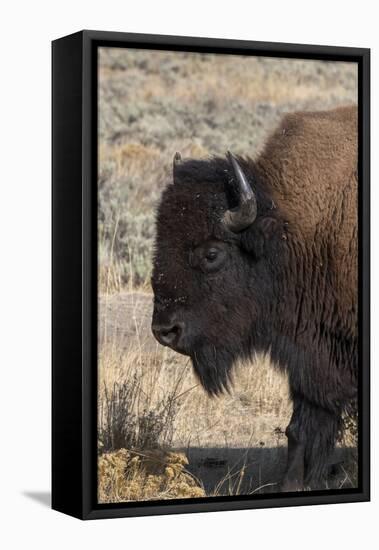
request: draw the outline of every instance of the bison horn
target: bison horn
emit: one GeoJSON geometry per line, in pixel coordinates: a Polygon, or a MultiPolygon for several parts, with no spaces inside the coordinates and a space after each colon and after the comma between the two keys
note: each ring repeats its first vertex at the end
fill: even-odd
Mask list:
{"type": "Polygon", "coordinates": [[[232,153],[228,151],[227,156],[232,166],[237,184],[238,205],[237,207],[226,211],[223,218],[225,224],[232,232],[240,232],[252,224],[256,218],[257,212],[257,204],[255,194],[251,187],[249,182],[240,165],[232,153]]]}
{"type": "Polygon", "coordinates": [[[181,164],[182,160],[181,154],[178,152],[176,152],[173,159],[173,179],[175,184],[175,179],[176,171],[177,167],[181,164]]]}

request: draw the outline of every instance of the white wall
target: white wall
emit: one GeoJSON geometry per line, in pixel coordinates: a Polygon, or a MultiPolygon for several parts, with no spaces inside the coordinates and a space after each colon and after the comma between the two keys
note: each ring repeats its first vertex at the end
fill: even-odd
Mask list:
{"type": "MultiPolygon", "coordinates": [[[[378,148],[378,117],[376,96],[378,96],[378,37],[375,4],[372,0],[346,1],[317,0],[313,2],[288,0],[255,2],[190,0],[89,1],[67,0],[58,2],[35,0],[31,2],[3,2],[1,7],[0,90],[0,124],[1,158],[0,180],[1,266],[0,270],[2,298],[0,304],[1,323],[0,418],[1,473],[0,480],[0,539],[9,539],[3,548],[76,548],[85,544],[87,548],[137,547],[142,548],[302,548],[313,549],[339,547],[348,550],[365,543],[370,548],[375,546],[379,508],[376,496],[378,457],[374,449],[373,478],[373,503],[145,518],[114,520],[83,523],[50,510],[24,494],[28,492],[47,493],[50,481],[50,96],[50,40],[83,28],[165,34],[173,34],[368,47],[372,47],[373,115],[373,152],[378,148]]],[[[375,325],[378,320],[378,291],[376,283],[373,287],[373,372],[378,348],[375,339],[375,325]]],[[[378,257],[374,245],[378,238],[379,216],[373,215],[373,283],[378,277],[378,257]]],[[[378,205],[378,160],[374,153],[372,174],[373,190],[373,213],[378,205]]],[[[378,398],[374,402],[374,430],[377,426],[378,398]]],[[[374,448],[379,439],[374,435],[374,448]]]]}

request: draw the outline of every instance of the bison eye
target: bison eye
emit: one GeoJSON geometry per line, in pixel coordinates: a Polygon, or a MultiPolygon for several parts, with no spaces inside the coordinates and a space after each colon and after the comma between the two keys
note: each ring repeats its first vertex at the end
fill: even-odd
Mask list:
{"type": "Polygon", "coordinates": [[[227,246],[220,242],[215,242],[209,243],[203,243],[199,245],[190,252],[190,258],[189,256],[190,265],[194,268],[199,269],[205,273],[214,273],[222,268],[227,259],[227,246]]]}
{"type": "Polygon", "coordinates": [[[213,262],[217,259],[218,251],[215,249],[209,249],[205,255],[205,259],[209,262],[211,263],[213,262]]]}
{"type": "Polygon", "coordinates": [[[202,257],[200,264],[200,268],[207,273],[213,273],[221,269],[225,262],[227,255],[225,250],[221,248],[212,247],[204,251],[202,257]]]}

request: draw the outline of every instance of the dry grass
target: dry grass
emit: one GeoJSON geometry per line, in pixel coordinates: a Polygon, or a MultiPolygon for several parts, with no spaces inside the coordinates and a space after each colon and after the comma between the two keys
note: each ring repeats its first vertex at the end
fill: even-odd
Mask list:
{"type": "Polygon", "coordinates": [[[157,450],[141,452],[135,452],[121,449],[117,451],[102,455],[98,462],[98,474],[99,478],[98,499],[100,503],[111,503],[127,501],[160,500],[179,498],[190,498],[206,496],[204,490],[199,483],[185,468],[188,462],[184,454],[157,450]]]}
{"type": "Polygon", "coordinates": [[[144,353],[140,350],[132,350],[126,353],[106,345],[101,351],[99,357],[98,427],[99,445],[102,451],[113,451],[124,447],[129,448],[149,449],[156,447],[168,447],[172,444],[174,432],[174,423],[182,403],[182,399],[188,390],[184,388],[188,365],[188,361],[177,369],[172,367],[175,361],[173,354],[169,358],[167,352],[162,352],[157,346],[157,353],[144,353]]]}
{"type": "MultiPolygon", "coordinates": [[[[267,447],[277,442],[276,428],[285,426],[291,413],[287,383],[283,375],[275,371],[267,357],[260,357],[252,364],[237,365],[235,372],[235,382],[230,393],[210,399],[195,377],[190,360],[156,344],[156,352],[146,352],[142,350],[119,351],[113,346],[103,346],[99,356],[99,433],[106,434],[112,430],[111,419],[115,430],[118,425],[136,427],[143,424],[145,416],[153,413],[156,424],[150,428],[159,434],[155,439],[157,445],[181,447],[226,446],[235,447],[259,444],[263,440],[267,447]],[[158,429],[162,422],[165,426],[165,431],[158,429]],[[258,433],[254,433],[258,423],[259,427],[258,433]],[[122,424],[118,419],[123,413],[122,424]]],[[[112,447],[106,442],[113,438],[105,435],[99,438],[107,451],[112,447]]],[[[137,432],[137,439],[144,440],[137,432]]]]}
{"type": "MultiPolygon", "coordinates": [[[[326,74],[326,78],[320,79],[320,86],[315,88],[313,80],[304,68],[304,62],[300,60],[284,60],[282,67],[278,66],[277,60],[270,58],[243,58],[235,56],[226,56],[214,55],[206,58],[197,56],[181,58],[178,62],[185,65],[181,67],[182,72],[188,74],[188,78],[165,79],[158,73],[150,73],[145,75],[144,84],[137,93],[137,99],[158,101],[166,98],[168,93],[182,103],[192,105],[199,97],[211,99],[215,108],[224,108],[232,101],[240,101],[242,97],[245,102],[254,103],[258,101],[271,102],[276,104],[290,101],[299,103],[305,100],[318,100],[323,97],[328,100],[332,89],[339,97],[344,97],[346,93],[346,84],[333,80],[332,71],[330,75],[326,74]],[[268,67],[273,66],[273,71],[268,74],[268,67]]],[[[313,63],[314,70],[325,74],[325,63],[313,63]]],[[[173,55],[168,53],[168,59],[173,55]]]]}

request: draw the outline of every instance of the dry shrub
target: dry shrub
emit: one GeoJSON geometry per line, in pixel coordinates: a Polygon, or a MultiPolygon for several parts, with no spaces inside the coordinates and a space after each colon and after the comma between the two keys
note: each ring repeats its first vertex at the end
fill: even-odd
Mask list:
{"type": "Polygon", "coordinates": [[[185,470],[185,466],[188,462],[184,454],[168,452],[167,449],[171,446],[175,428],[175,421],[182,403],[184,381],[186,377],[187,366],[177,369],[173,368],[171,355],[159,348],[156,353],[144,353],[140,350],[124,351],[117,347],[104,345],[101,350],[99,358],[98,427],[98,489],[100,502],[116,502],[128,500],[148,500],[204,496],[204,492],[185,470]]]}
{"type": "Polygon", "coordinates": [[[98,499],[100,503],[113,502],[134,501],[202,497],[206,496],[204,491],[195,478],[187,472],[185,468],[188,463],[186,456],[182,453],[176,453],[159,450],[147,450],[143,452],[131,452],[125,449],[121,449],[115,452],[101,455],[98,462],[98,499]]]}
{"type": "Polygon", "coordinates": [[[169,394],[157,403],[154,409],[149,410],[146,405],[138,409],[138,403],[144,398],[138,378],[135,373],[131,379],[114,384],[111,388],[104,387],[103,399],[99,402],[99,422],[98,431],[99,447],[102,453],[123,448],[132,449],[146,449],[161,446],[167,447],[171,445],[173,434],[173,423],[178,406],[175,400],[175,395],[169,394]]]}
{"type": "Polygon", "coordinates": [[[98,426],[99,451],[103,453],[123,448],[140,450],[171,446],[173,438],[175,420],[182,404],[182,393],[188,361],[179,369],[169,368],[175,358],[157,348],[157,353],[143,353],[139,351],[124,352],[114,348],[105,346],[99,356],[98,426]]]}

